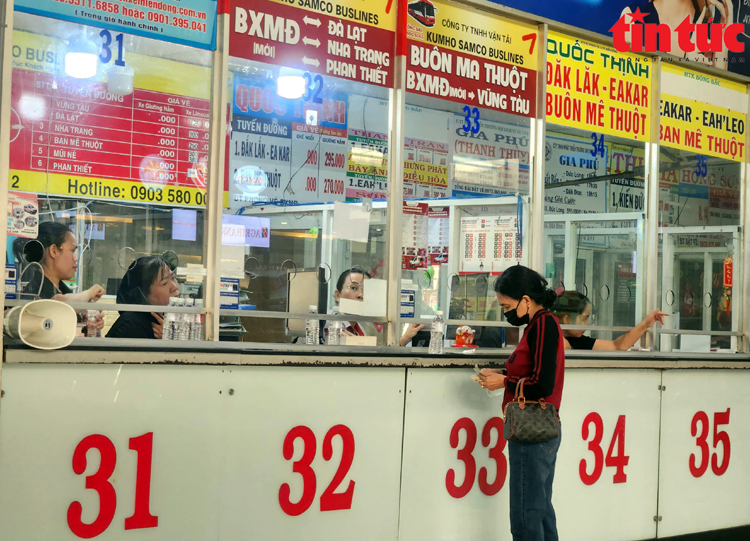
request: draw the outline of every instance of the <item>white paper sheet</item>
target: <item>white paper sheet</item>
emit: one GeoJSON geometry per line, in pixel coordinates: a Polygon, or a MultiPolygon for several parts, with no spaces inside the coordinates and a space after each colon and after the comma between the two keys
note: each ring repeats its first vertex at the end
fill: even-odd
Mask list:
{"type": "Polygon", "coordinates": [[[335,239],[347,240],[367,243],[369,234],[369,230],[370,212],[367,211],[362,204],[354,204],[348,203],[334,202],[333,237],[335,239]]]}

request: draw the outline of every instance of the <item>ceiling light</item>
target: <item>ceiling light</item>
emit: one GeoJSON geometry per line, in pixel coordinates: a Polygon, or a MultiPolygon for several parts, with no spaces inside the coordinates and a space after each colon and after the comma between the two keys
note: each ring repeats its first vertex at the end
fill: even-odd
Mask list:
{"type": "Polygon", "coordinates": [[[71,77],[79,79],[88,79],[94,77],[97,72],[97,64],[99,49],[96,44],[89,40],[85,39],[72,40],[68,45],[64,60],[64,66],[65,74],[71,77]]]}
{"type": "Polygon", "coordinates": [[[277,93],[280,97],[293,100],[300,99],[305,94],[306,86],[306,81],[304,77],[297,75],[286,75],[277,77],[277,93]]]}

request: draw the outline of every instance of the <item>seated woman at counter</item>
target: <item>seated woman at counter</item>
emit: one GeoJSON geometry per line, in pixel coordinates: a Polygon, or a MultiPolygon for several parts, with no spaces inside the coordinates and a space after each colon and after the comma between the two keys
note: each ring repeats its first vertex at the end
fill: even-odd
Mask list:
{"type": "MultiPolygon", "coordinates": [[[[364,302],[364,279],[371,279],[371,275],[367,272],[358,268],[353,268],[345,271],[339,276],[334,293],[334,297],[338,305],[342,298],[361,302],[364,302]]],[[[368,335],[364,328],[354,320],[353,322],[343,322],[342,335],[351,336],[366,336],[368,335]]],[[[425,327],[424,325],[414,324],[409,324],[399,342],[401,346],[405,346],[410,343],[416,334],[425,327]]]]}
{"type": "Polygon", "coordinates": [[[41,299],[50,299],[71,302],[97,302],[105,292],[102,286],[96,285],[79,293],[75,293],[63,282],[74,278],[78,265],[78,246],[74,235],[64,224],[55,222],[44,222],[39,225],[39,230],[36,242],[32,239],[16,238],[13,243],[13,252],[17,262],[25,259],[39,262],[44,272],[43,279],[40,273],[35,273],[22,291],[26,294],[39,294],[41,299]],[[40,253],[25,257],[37,248],[40,253]]]}
{"type": "MultiPolygon", "coordinates": [[[[613,340],[594,339],[584,335],[584,330],[563,330],[564,343],[565,349],[604,350],[619,350],[624,351],[630,349],[656,321],[663,325],[664,317],[669,315],[658,310],[654,310],[647,315],[643,321],[626,333],[613,340]]],[[[576,291],[564,291],[558,298],[550,311],[558,318],[560,325],[589,325],[592,308],[590,300],[584,295],[576,291]]]]}
{"type": "MultiPolygon", "coordinates": [[[[117,304],[162,305],[169,305],[170,297],[175,297],[179,295],[179,288],[173,272],[168,264],[163,258],[156,256],[148,256],[137,259],[124,276],[118,290],[117,297],[117,304]]],[[[163,318],[160,314],[153,312],[121,312],[119,317],[109,331],[106,337],[121,338],[133,338],[160,339],[162,335],[163,323],[163,318]]]]}

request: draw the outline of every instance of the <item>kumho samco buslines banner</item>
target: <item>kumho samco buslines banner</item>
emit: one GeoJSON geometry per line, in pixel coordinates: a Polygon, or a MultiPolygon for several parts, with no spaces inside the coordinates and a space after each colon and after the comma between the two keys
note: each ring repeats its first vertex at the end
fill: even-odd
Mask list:
{"type": "Polygon", "coordinates": [[[651,82],[653,75],[653,65],[650,59],[629,53],[621,53],[612,48],[550,31],[547,46],[547,71],[546,118],[550,122],[639,141],[648,141],[650,136],[651,82]]]}
{"type": "Polygon", "coordinates": [[[228,52],[231,56],[388,87],[393,87],[393,51],[395,46],[396,2],[383,0],[364,2],[360,0],[336,0],[321,2],[306,0],[233,0],[230,7],[231,26],[228,52]]]}
{"type": "Polygon", "coordinates": [[[661,145],[700,154],[741,162],[745,159],[745,138],[747,106],[747,98],[745,86],[739,83],[689,70],[679,65],[663,63],[662,68],[660,115],[660,139],[661,145]]]}
{"type": "Polygon", "coordinates": [[[407,3],[407,91],[457,102],[473,107],[481,107],[529,117],[535,116],[535,109],[538,32],[536,26],[510,21],[446,3],[428,0],[418,0],[407,3]]]}

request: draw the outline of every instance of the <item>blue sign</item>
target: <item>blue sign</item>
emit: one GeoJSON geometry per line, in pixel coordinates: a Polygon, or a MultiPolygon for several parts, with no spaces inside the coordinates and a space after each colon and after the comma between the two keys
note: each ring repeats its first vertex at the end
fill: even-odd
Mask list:
{"type": "Polygon", "coordinates": [[[233,101],[232,99],[233,112],[237,114],[288,122],[306,123],[324,127],[347,129],[348,94],[341,91],[327,89],[320,75],[311,76],[307,73],[300,72],[299,78],[305,80],[306,85],[304,95],[297,99],[287,99],[279,96],[276,80],[263,78],[234,76],[233,101]],[[312,113],[314,121],[308,121],[312,113]],[[308,78],[311,84],[307,84],[308,78]]]}
{"type": "Polygon", "coordinates": [[[217,0],[69,0],[62,2],[56,0],[15,0],[15,9],[31,14],[104,28],[119,32],[211,50],[216,50],[217,0]]]}

